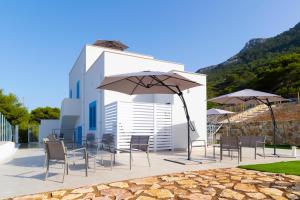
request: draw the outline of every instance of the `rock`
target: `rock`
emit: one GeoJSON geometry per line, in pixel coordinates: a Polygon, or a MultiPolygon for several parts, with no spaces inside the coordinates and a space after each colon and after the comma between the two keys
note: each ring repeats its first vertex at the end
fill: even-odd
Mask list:
{"type": "Polygon", "coordinates": [[[274,182],[275,180],[275,179],[268,177],[258,177],[257,180],[260,180],[266,182],[274,182]]]}
{"type": "Polygon", "coordinates": [[[116,195],[116,200],[128,200],[133,198],[134,196],[131,192],[127,191],[127,192],[120,194],[116,195]]]}
{"type": "Polygon", "coordinates": [[[109,197],[105,196],[106,197],[96,197],[92,200],[113,200],[109,197]]]}
{"type": "Polygon", "coordinates": [[[111,196],[109,197],[118,196],[127,192],[129,192],[125,189],[117,188],[110,188],[108,189],[104,189],[100,191],[101,195],[106,196],[111,196]]]}
{"type": "Polygon", "coordinates": [[[86,196],[83,197],[83,200],[94,200],[95,196],[96,196],[95,193],[87,193],[86,196]]]}
{"type": "Polygon", "coordinates": [[[90,193],[94,192],[94,191],[93,187],[87,186],[89,187],[83,187],[75,189],[71,191],[72,195],[74,193],[86,194],[84,193],[90,193]]]}
{"type": "Polygon", "coordinates": [[[157,183],[159,182],[157,178],[153,177],[148,177],[150,178],[144,178],[131,180],[131,181],[129,182],[134,183],[138,185],[154,185],[152,184],[157,183]]]}
{"type": "Polygon", "coordinates": [[[140,196],[135,200],[157,200],[155,198],[144,196],[140,196]]]}
{"type": "Polygon", "coordinates": [[[179,195],[179,198],[182,199],[197,200],[211,200],[212,198],[212,196],[208,195],[206,195],[198,193],[191,193],[193,194],[185,195],[179,195]]]}
{"type": "Polygon", "coordinates": [[[100,184],[102,185],[97,185],[96,187],[98,191],[100,191],[104,189],[109,189],[110,187],[106,185],[100,184]]]}
{"type": "Polygon", "coordinates": [[[250,179],[245,179],[240,181],[242,182],[240,183],[244,183],[255,184],[261,184],[262,182],[262,181],[250,179]]]}
{"type": "Polygon", "coordinates": [[[180,187],[187,188],[193,188],[197,187],[197,182],[194,181],[190,179],[185,179],[187,180],[179,180],[175,182],[180,185],[182,186],[180,187]]]}
{"type": "Polygon", "coordinates": [[[51,196],[55,198],[61,198],[68,192],[65,190],[58,190],[60,191],[55,191],[51,193],[51,196]]]}
{"type": "Polygon", "coordinates": [[[231,180],[240,181],[242,177],[240,176],[231,176],[231,178],[230,176],[231,180]]]}
{"type": "Polygon", "coordinates": [[[237,183],[234,187],[235,190],[239,190],[245,192],[255,192],[257,191],[255,186],[251,184],[237,183]]]}
{"type": "Polygon", "coordinates": [[[279,186],[291,186],[294,184],[289,182],[283,181],[275,181],[275,184],[279,186]]]}
{"type": "Polygon", "coordinates": [[[173,198],[174,196],[169,190],[165,189],[152,189],[144,191],[144,193],[157,198],[173,198]]]}
{"type": "Polygon", "coordinates": [[[203,188],[203,194],[208,195],[215,196],[217,192],[216,191],[214,188],[203,188]]]}
{"type": "Polygon", "coordinates": [[[163,176],[160,178],[164,181],[169,182],[174,182],[175,181],[187,179],[186,177],[173,177],[167,176],[163,176]]]}
{"type": "Polygon", "coordinates": [[[45,194],[36,194],[32,195],[28,195],[14,198],[13,200],[41,200],[47,198],[47,195],[45,194]]]}
{"type": "Polygon", "coordinates": [[[158,189],[162,187],[158,184],[157,183],[153,184],[150,188],[151,189],[158,189]]]}
{"type": "Polygon", "coordinates": [[[298,200],[300,198],[298,196],[292,193],[288,193],[285,195],[289,198],[288,199],[294,200],[298,200]]]}
{"type": "Polygon", "coordinates": [[[81,193],[71,193],[73,194],[69,194],[63,197],[62,200],[71,200],[76,199],[83,196],[83,194],[81,193]]]}
{"type": "Polygon", "coordinates": [[[230,189],[226,189],[222,191],[220,195],[222,197],[226,198],[230,198],[238,200],[241,200],[246,196],[230,189]]]}
{"type": "Polygon", "coordinates": [[[259,188],[260,192],[261,192],[267,195],[274,196],[282,196],[283,192],[281,190],[274,188],[259,188]]]}
{"type": "Polygon", "coordinates": [[[187,195],[188,193],[188,191],[186,190],[180,189],[176,189],[175,191],[174,189],[174,194],[177,195],[187,195]]]}
{"type": "Polygon", "coordinates": [[[257,192],[253,193],[247,193],[245,194],[253,199],[257,199],[258,200],[267,198],[266,197],[264,194],[257,192]]]}
{"type": "Polygon", "coordinates": [[[113,187],[124,188],[128,188],[129,187],[128,183],[124,182],[117,182],[109,184],[109,186],[113,187]]]}

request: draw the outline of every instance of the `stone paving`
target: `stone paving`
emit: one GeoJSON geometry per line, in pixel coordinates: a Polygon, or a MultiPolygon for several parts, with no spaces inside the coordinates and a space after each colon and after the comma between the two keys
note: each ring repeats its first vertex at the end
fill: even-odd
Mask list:
{"type": "Polygon", "coordinates": [[[38,200],[47,199],[56,200],[60,199],[67,200],[79,199],[92,200],[143,200],[166,199],[214,200],[215,199],[221,200],[232,199],[238,200],[257,199],[269,199],[280,200],[291,199],[293,200],[300,199],[300,176],[278,174],[259,172],[235,168],[228,168],[226,169],[214,169],[179,173],[135,179],[118,182],[90,186],[73,189],[67,189],[19,197],[9,198],[12,200],[38,200]]]}

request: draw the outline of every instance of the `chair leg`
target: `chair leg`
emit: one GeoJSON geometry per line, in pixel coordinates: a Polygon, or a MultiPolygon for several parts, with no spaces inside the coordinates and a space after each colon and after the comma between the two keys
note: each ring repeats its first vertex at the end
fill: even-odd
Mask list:
{"type": "Polygon", "coordinates": [[[255,154],[254,157],[256,161],[257,155],[257,147],[255,145],[254,153],[255,151],[255,154]]]}
{"type": "Polygon", "coordinates": [[[66,161],[63,165],[63,177],[62,182],[64,182],[65,175],[66,171],[66,161]]]}
{"type": "Polygon", "coordinates": [[[151,167],[151,165],[149,155],[149,151],[146,152],[147,156],[147,160],[148,160],[149,167],[151,167]]]}
{"type": "Polygon", "coordinates": [[[216,158],[215,153],[215,146],[213,146],[213,158],[215,159],[216,158]]]}
{"type": "Polygon", "coordinates": [[[222,160],[223,154],[222,155],[223,150],[221,146],[220,149],[220,162],[222,160]]]}
{"type": "Polygon", "coordinates": [[[207,148],[206,143],[204,147],[205,153],[205,157],[207,157],[207,148]]]}
{"type": "Polygon", "coordinates": [[[132,153],[130,149],[130,171],[132,167],[132,153]]]}
{"type": "Polygon", "coordinates": [[[84,152],[85,156],[85,174],[87,178],[88,175],[88,157],[87,152],[84,152]]]}
{"type": "Polygon", "coordinates": [[[242,162],[242,147],[240,147],[240,162],[242,162]]]}
{"type": "Polygon", "coordinates": [[[45,176],[45,182],[47,180],[49,169],[49,167],[50,163],[48,158],[47,160],[47,164],[45,176]]]}
{"type": "Polygon", "coordinates": [[[69,172],[69,163],[67,161],[66,166],[66,173],[68,176],[69,172]]]}
{"type": "Polygon", "coordinates": [[[113,154],[111,152],[110,157],[110,167],[112,171],[113,165],[113,154]]]}
{"type": "Polygon", "coordinates": [[[265,147],[263,147],[263,152],[264,158],[265,160],[265,147]]]}

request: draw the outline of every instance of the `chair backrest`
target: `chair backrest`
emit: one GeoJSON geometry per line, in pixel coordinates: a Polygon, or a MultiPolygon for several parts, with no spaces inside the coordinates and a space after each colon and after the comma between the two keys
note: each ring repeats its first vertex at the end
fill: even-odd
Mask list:
{"type": "Polygon", "coordinates": [[[241,144],[241,146],[246,147],[255,147],[257,145],[257,146],[261,146],[262,144],[260,143],[264,143],[266,138],[265,136],[241,136],[240,135],[239,140],[241,144]],[[257,142],[261,142],[259,143],[257,144],[257,142]]]}
{"type": "Polygon", "coordinates": [[[56,135],[52,134],[49,134],[47,137],[48,140],[51,141],[56,141],[57,140],[56,135]]]}
{"type": "Polygon", "coordinates": [[[66,150],[63,141],[48,141],[44,144],[46,145],[46,149],[47,155],[49,160],[65,160],[66,158],[66,150]]]}
{"type": "Polygon", "coordinates": [[[103,134],[101,141],[102,144],[110,146],[114,146],[115,143],[114,136],[113,134],[103,134]]]}
{"type": "Polygon", "coordinates": [[[133,135],[132,134],[130,143],[132,148],[135,149],[143,151],[147,151],[148,149],[149,142],[150,136],[144,135],[133,135]]]}
{"type": "Polygon", "coordinates": [[[239,138],[235,136],[221,136],[220,140],[220,144],[222,148],[235,149],[239,148],[239,138]]]}

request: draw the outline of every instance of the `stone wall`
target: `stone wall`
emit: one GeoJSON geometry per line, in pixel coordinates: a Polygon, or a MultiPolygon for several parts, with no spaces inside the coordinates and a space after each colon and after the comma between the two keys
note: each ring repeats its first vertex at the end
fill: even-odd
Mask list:
{"type": "MultiPolygon", "coordinates": [[[[245,135],[266,135],[267,137],[267,143],[270,144],[272,143],[273,126],[271,121],[262,121],[260,122],[253,122],[245,123],[247,122],[241,123],[231,124],[231,135],[238,135],[236,136],[245,135]]],[[[281,121],[277,122],[278,131],[277,132],[277,144],[287,144],[300,146],[300,120],[294,120],[292,121],[281,121]]],[[[220,129],[220,134],[227,134],[227,127],[224,127],[221,131],[220,129]]]]}

